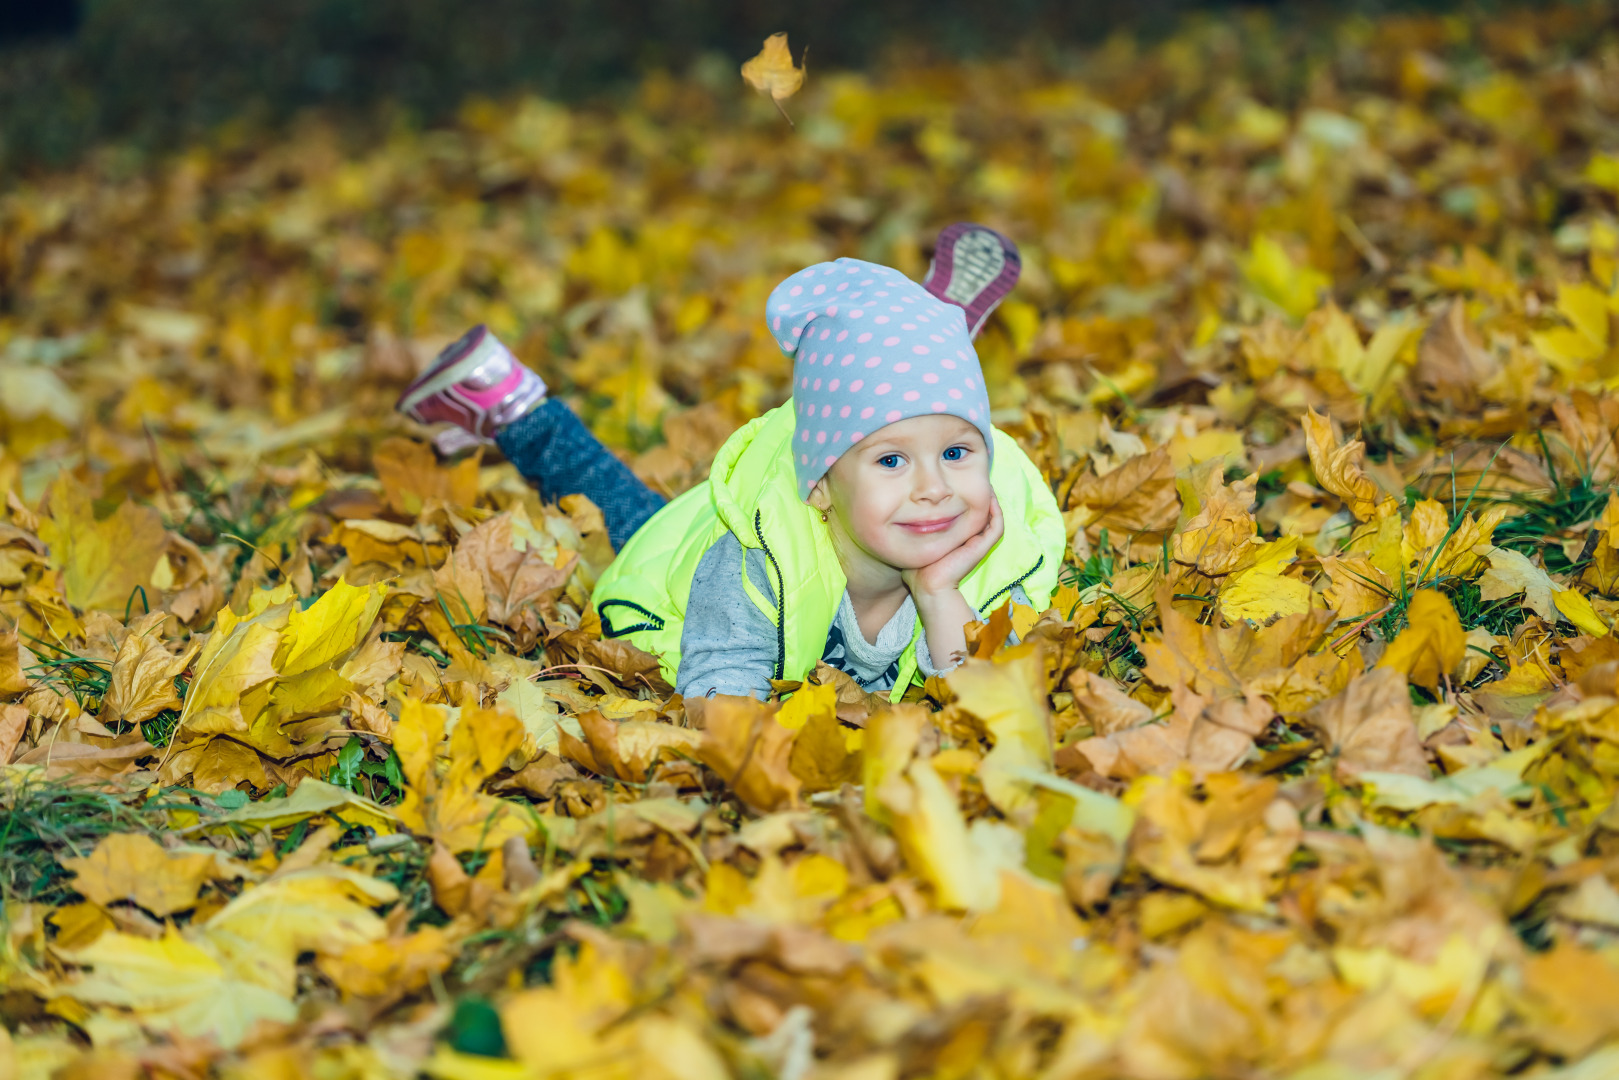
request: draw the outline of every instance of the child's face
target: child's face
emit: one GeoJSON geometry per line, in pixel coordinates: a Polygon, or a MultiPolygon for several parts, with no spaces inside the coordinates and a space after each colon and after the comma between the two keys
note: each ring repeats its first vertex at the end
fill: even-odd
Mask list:
{"type": "Polygon", "coordinates": [[[914,417],[892,423],[865,437],[837,460],[813,492],[811,504],[835,513],[845,532],[865,554],[898,570],[911,570],[930,565],[982,530],[988,521],[993,494],[990,482],[990,459],[981,433],[974,425],[956,416],[942,414],[914,417]]]}

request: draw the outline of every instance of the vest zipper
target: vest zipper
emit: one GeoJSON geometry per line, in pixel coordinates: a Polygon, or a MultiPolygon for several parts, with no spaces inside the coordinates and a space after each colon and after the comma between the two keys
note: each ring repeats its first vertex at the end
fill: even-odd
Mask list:
{"type": "Polygon", "coordinates": [[[996,606],[995,602],[1004,594],[1009,594],[1013,588],[1020,586],[1043,566],[1045,556],[1041,554],[1034,565],[1027,571],[1003,588],[991,596],[986,602],[984,612],[992,612],[996,606]]]}
{"type": "Polygon", "coordinates": [[[603,601],[598,607],[598,616],[601,620],[604,638],[612,639],[643,631],[662,631],[665,627],[665,622],[661,617],[641,605],[631,601],[615,598],[603,601]],[[607,609],[617,606],[624,607],[642,616],[645,621],[618,628],[612,626],[607,609]]]}
{"type": "Polygon", "coordinates": [[[785,593],[783,577],[776,559],[765,540],[762,531],[762,510],[756,509],[754,525],[756,536],[776,577],[777,627],[777,656],[774,668],[774,678],[779,680],[784,678],[785,655],[785,593]]]}

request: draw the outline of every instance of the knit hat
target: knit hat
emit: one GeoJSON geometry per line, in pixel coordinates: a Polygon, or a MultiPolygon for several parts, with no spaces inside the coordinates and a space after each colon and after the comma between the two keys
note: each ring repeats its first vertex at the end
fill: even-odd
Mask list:
{"type": "Polygon", "coordinates": [[[941,301],[894,269],[855,259],[843,258],[805,268],[779,283],[767,301],[767,322],[781,349],[793,359],[794,462],[801,498],[807,499],[815,484],[845,451],[865,436],[889,424],[915,416],[939,413],[954,415],[978,427],[992,455],[993,435],[987,391],[962,308],[941,301]]]}

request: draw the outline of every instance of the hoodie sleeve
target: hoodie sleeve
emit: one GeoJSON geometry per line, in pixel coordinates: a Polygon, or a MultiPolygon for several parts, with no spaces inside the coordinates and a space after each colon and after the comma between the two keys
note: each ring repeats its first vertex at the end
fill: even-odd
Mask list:
{"type": "MultiPolygon", "coordinates": [[[[918,668],[924,677],[933,677],[946,675],[960,664],[942,668],[935,665],[928,647],[925,631],[918,636],[916,651],[918,668]]],[[[1014,585],[1010,594],[1010,600],[1015,604],[1032,608],[1033,604],[1021,585],[1014,585]]],[[[1007,645],[1015,645],[1021,642],[1014,630],[1008,634],[1007,645]]],[[[974,613],[979,621],[986,621],[986,615],[974,609],[974,613]]]]}
{"type": "Polygon", "coordinates": [[[675,689],[687,698],[723,694],[767,698],[771,689],[770,680],[776,656],[776,627],[750,598],[740,584],[744,565],[755,587],[774,602],[775,597],[760,552],[744,548],[735,536],[727,532],[704,554],[695,571],[681,636],[681,658],[675,689]]]}

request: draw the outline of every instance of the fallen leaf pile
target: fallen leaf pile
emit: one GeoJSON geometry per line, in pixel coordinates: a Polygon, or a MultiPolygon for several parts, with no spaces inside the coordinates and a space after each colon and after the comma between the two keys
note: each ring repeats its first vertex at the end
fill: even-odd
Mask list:
{"type": "Polygon", "coordinates": [[[630,99],[569,109],[534,98],[468,102],[455,126],[363,138],[317,117],[270,141],[228,126],[180,155],[131,168],[116,151],[0,195],[0,1018],[0,1076],[787,1078],[1549,1078],[1591,1080],[1619,1073],[1619,807],[1619,42],[1603,3],[1455,17],[1348,19],[1306,38],[1259,19],[1203,20],[1149,47],[1120,37],[1056,70],[1025,61],[804,75],[780,39],[740,78],[649,76],[630,99]],[[588,592],[612,556],[600,512],[579,496],[548,505],[494,451],[444,461],[391,403],[442,343],[486,321],[654,488],[671,495],[699,483],[726,434],[786,396],[788,371],[759,316],[769,288],[806,263],[851,253],[921,276],[934,231],[960,219],[988,222],[1021,243],[1024,279],[978,340],[996,413],[1049,479],[1069,527],[1070,555],[1050,611],[1003,608],[969,630],[970,662],[890,706],[826,667],[767,702],[675,697],[652,657],[602,635],[588,592]],[[794,90],[795,130],[774,107],[794,90]]]}

